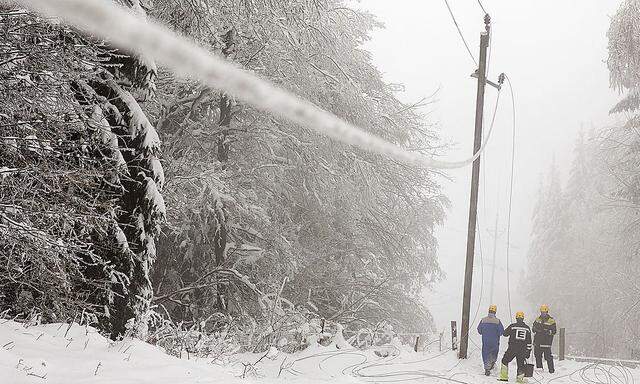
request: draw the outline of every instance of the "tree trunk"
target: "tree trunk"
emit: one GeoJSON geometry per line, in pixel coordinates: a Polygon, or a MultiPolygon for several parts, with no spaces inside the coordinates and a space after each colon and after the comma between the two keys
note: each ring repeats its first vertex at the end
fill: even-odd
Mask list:
{"type": "MultiPolygon", "coordinates": [[[[232,110],[233,104],[229,96],[225,94],[221,94],[219,105],[220,112],[218,124],[221,132],[217,142],[217,158],[224,170],[229,159],[230,142],[229,139],[229,130],[233,114],[232,110]]],[[[228,233],[224,203],[220,200],[215,202],[215,208],[216,228],[214,238],[214,245],[215,265],[218,267],[224,264],[226,256],[226,249],[228,233]]],[[[222,52],[227,59],[231,59],[235,56],[236,48],[236,30],[232,27],[223,36],[224,45],[222,52]]],[[[227,288],[224,283],[217,283],[217,305],[220,310],[226,312],[228,306],[226,294],[227,288]]]]}

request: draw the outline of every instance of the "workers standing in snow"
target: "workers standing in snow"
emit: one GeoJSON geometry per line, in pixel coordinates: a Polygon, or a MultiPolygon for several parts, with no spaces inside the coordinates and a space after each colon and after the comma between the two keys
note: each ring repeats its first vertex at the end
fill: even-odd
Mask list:
{"type": "Polygon", "coordinates": [[[509,337],[508,347],[502,359],[502,364],[498,381],[508,381],[508,365],[515,357],[517,364],[517,383],[524,383],[525,367],[525,360],[529,358],[531,354],[532,342],[531,330],[529,326],[524,323],[524,312],[518,311],[516,314],[516,322],[508,326],[503,332],[503,336],[509,337]]]}
{"type": "Polygon", "coordinates": [[[496,305],[489,305],[488,315],[482,319],[478,325],[477,330],[482,336],[482,356],[484,364],[485,375],[489,376],[496,362],[498,355],[500,338],[504,331],[504,327],[500,320],[496,317],[497,307],[496,305]]]}
{"type": "Polygon", "coordinates": [[[547,305],[542,305],[540,308],[540,315],[533,324],[534,342],[534,354],[537,368],[543,368],[542,357],[546,360],[549,373],[554,373],[554,363],[551,349],[554,335],[556,334],[557,326],[554,318],[549,315],[549,309],[547,305]]]}

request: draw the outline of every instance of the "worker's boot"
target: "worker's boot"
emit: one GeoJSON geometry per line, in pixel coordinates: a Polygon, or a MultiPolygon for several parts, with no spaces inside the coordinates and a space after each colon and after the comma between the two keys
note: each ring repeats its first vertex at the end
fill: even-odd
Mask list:
{"type": "Polygon", "coordinates": [[[501,367],[499,376],[497,380],[500,381],[507,381],[509,380],[508,375],[508,367],[507,365],[501,364],[501,367]]]}
{"type": "Polygon", "coordinates": [[[553,374],[555,371],[553,357],[552,357],[548,360],[547,361],[548,369],[549,373],[553,374]]]}
{"type": "Polygon", "coordinates": [[[518,374],[516,379],[516,383],[522,383],[522,384],[526,383],[524,374],[518,374]]]}

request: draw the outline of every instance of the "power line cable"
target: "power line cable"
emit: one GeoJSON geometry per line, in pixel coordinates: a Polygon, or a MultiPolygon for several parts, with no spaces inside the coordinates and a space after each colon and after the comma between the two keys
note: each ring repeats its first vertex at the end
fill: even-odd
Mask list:
{"type": "MultiPolygon", "coordinates": [[[[492,132],[495,125],[496,118],[501,94],[501,90],[499,88],[496,98],[495,104],[492,113],[489,129],[486,135],[483,140],[483,145],[490,137],[492,132]]],[[[479,223],[477,217],[476,218],[477,230],[480,253],[480,257],[482,269],[482,275],[484,275],[484,265],[482,250],[481,238],[480,232],[481,232],[479,223]]],[[[476,308],[474,318],[470,324],[470,329],[473,324],[477,319],[477,315],[480,307],[483,293],[483,286],[481,286],[481,297],[476,308]]],[[[481,281],[484,281],[484,276],[483,276],[481,281]]]]}
{"type": "Polygon", "coordinates": [[[219,55],[204,49],[192,40],[177,34],[159,23],[141,18],[109,1],[95,0],[22,0],[19,2],[50,17],[59,17],[74,26],[97,37],[109,40],[113,45],[158,61],[174,72],[200,80],[208,86],[225,92],[257,108],[343,143],[355,146],[365,150],[387,156],[408,165],[425,168],[451,169],[464,167],[474,162],[483,152],[486,141],[473,156],[462,161],[441,161],[430,155],[415,151],[411,151],[351,124],[307,100],[303,99],[279,86],[232,64],[219,55]]]}
{"type": "MultiPolygon", "coordinates": [[[[486,190],[485,173],[487,158],[485,154],[485,161],[481,162],[482,170],[482,190],[483,198],[482,196],[483,210],[483,214],[487,217],[486,210],[486,190]]],[[[488,52],[488,57],[487,61],[486,70],[487,77],[489,76],[490,72],[491,61],[492,45],[493,27],[492,27],[488,37],[489,38],[488,47],[489,51],[488,52]]]]}
{"type": "Polygon", "coordinates": [[[471,50],[466,40],[463,35],[458,23],[447,0],[444,0],[450,15],[454,24],[463,43],[465,47],[471,58],[477,67],[478,63],[471,50]]]}
{"type": "Polygon", "coordinates": [[[493,36],[495,29],[495,24],[491,24],[491,30],[489,34],[488,52],[487,65],[487,77],[488,77],[490,73],[490,69],[492,54],[492,50],[493,36]]]}
{"type": "MultiPolygon", "coordinates": [[[[482,212],[486,217],[487,211],[487,204],[486,197],[487,193],[485,178],[485,165],[486,161],[483,161],[480,166],[482,167],[482,172],[480,172],[480,176],[482,179],[482,212]]],[[[482,145],[486,144],[491,136],[491,132],[493,131],[493,127],[496,121],[496,115],[498,111],[498,104],[500,101],[500,89],[498,89],[498,94],[496,97],[496,103],[493,109],[493,113],[491,117],[491,122],[489,126],[489,130],[487,133],[487,137],[483,138],[482,145]]]]}
{"type": "MultiPolygon", "coordinates": [[[[466,335],[469,341],[473,344],[478,348],[479,347],[472,339],[468,337],[471,329],[476,321],[478,315],[482,300],[484,285],[484,263],[482,249],[481,236],[481,232],[479,222],[476,215],[476,231],[478,239],[479,250],[481,265],[481,274],[482,278],[481,283],[481,290],[480,297],[478,303],[476,307],[475,314],[473,319],[470,323],[469,329],[466,335]]],[[[496,98],[489,129],[485,138],[486,141],[490,137],[494,127],[498,109],[501,92],[499,88],[496,98]]],[[[461,338],[465,337],[461,332],[461,338]]]]}
{"type": "MultiPolygon", "coordinates": [[[[490,290],[489,299],[493,304],[494,298],[495,279],[496,261],[496,255],[498,243],[498,229],[500,206],[500,191],[499,187],[496,196],[496,204],[495,223],[493,237],[493,249],[491,266],[492,268],[490,282],[490,290]]],[[[501,181],[502,174],[501,171],[498,175],[498,181],[497,185],[500,185],[501,181]]]]}
{"type": "MultiPolygon", "coordinates": [[[[486,153],[484,156],[485,160],[481,163],[482,193],[482,209],[484,216],[487,216],[486,205],[486,176],[485,178],[486,170],[486,165],[488,158],[486,153]]],[[[491,51],[491,46],[492,32],[489,36],[489,54],[487,66],[486,70],[488,75],[490,67],[491,51]]],[[[495,113],[492,119],[492,125],[495,118],[495,113]]],[[[496,102],[497,103],[499,99],[497,99],[496,102]]],[[[484,121],[484,115],[483,118],[484,121]]]]}
{"type": "Polygon", "coordinates": [[[505,73],[505,78],[509,86],[512,104],[512,141],[511,162],[510,185],[509,189],[508,210],[507,226],[506,245],[506,262],[507,284],[507,288],[509,312],[512,313],[511,301],[510,280],[510,231],[512,207],[513,187],[514,174],[515,156],[516,130],[516,111],[514,94],[512,84],[509,77],[505,73]]]}
{"type": "Polygon", "coordinates": [[[484,293],[484,262],[482,246],[481,235],[481,230],[479,220],[476,215],[476,220],[478,240],[478,245],[480,260],[481,267],[481,271],[480,282],[481,280],[480,292],[473,321],[471,323],[470,330],[472,325],[476,322],[479,311],[481,306],[484,293]]]}
{"type": "Polygon", "coordinates": [[[485,154],[484,159],[484,160],[481,164],[481,172],[482,194],[482,212],[485,217],[488,216],[486,210],[486,178],[485,176],[486,172],[486,168],[485,164],[487,161],[487,154],[485,154]]]}
{"type": "MultiPolygon", "coordinates": [[[[481,235],[481,231],[479,221],[476,215],[476,232],[478,240],[478,246],[480,258],[481,266],[481,286],[480,295],[473,319],[470,323],[469,329],[466,336],[468,340],[478,348],[480,347],[469,337],[470,330],[473,328],[474,323],[476,322],[480,307],[481,306],[484,287],[484,262],[482,248],[481,235]]],[[[494,127],[498,109],[500,98],[501,93],[500,88],[497,93],[494,108],[492,114],[489,130],[486,136],[486,141],[489,138],[494,127]]],[[[464,337],[461,333],[461,338],[464,337]]]]}
{"type": "Polygon", "coordinates": [[[489,14],[488,13],[482,3],[481,0],[477,0],[478,4],[482,10],[485,14],[489,14]]]}

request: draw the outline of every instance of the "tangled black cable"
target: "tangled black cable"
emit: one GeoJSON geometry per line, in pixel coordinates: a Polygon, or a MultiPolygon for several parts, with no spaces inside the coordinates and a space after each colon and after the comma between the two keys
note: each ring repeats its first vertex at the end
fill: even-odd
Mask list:
{"type": "Polygon", "coordinates": [[[635,379],[629,368],[626,367],[620,364],[616,365],[605,365],[597,362],[586,365],[567,374],[555,377],[544,383],[548,384],[567,377],[573,381],[590,384],[635,384],[635,379]],[[578,376],[579,380],[575,380],[574,376],[578,376]]]}
{"type": "MultiPolygon", "coordinates": [[[[376,368],[393,367],[401,368],[401,366],[422,363],[439,358],[452,351],[447,349],[424,358],[408,361],[398,361],[399,352],[390,357],[381,357],[377,359],[371,360],[367,353],[354,348],[344,349],[345,350],[324,351],[304,356],[294,360],[289,363],[286,371],[295,376],[304,374],[300,371],[292,368],[296,362],[317,358],[321,358],[317,365],[321,371],[330,374],[329,370],[323,366],[330,360],[338,357],[351,356],[360,357],[359,361],[349,364],[341,370],[341,374],[358,377],[367,382],[383,383],[404,382],[430,378],[454,383],[467,384],[472,383],[453,377],[466,372],[456,372],[446,376],[461,363],[461,359],[452,367],[445,370],[417,369],[402,369],[383,372],[376,372],[376,368]]],[[[538,384],[551,384],[565,378],[569,378],[572,382],[576,382],[588,384],[635,384],[635,379],[631,370],[621,364],[613,365],[607,365],[600,363],[591,363],[565,374],[548,379],[539,373],[531,379],[538,384]]],[[[385,345],[381,347],[396,349],[395,353],[400,351],[395,345],[385,345]]]]}

